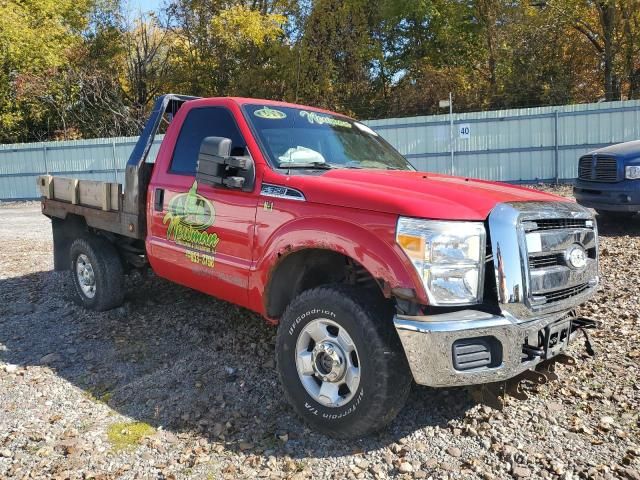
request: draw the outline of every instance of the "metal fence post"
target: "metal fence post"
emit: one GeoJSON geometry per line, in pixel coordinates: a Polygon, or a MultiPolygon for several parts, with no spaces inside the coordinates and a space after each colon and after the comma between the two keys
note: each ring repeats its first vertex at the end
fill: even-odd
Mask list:
{"type": "Polygon", "coordinates": [[[559,182],[559,113],[556,108],[554,118],[554,156],[555,184],[557,185],[559,182]]]}
{"type": "Polygon", "coordinates": [[[117,169],[117,161],[116,154],[115,139],[112,139],[112,156],[114,172],[114,182],[118,184],[117,169]]]}
{"type": "Polygon", "coordinates": [[[454,159],[455,155],[454,150],[455,152],[454,141],[454,128],[453,111],[452,98],[452,94],[453,93],[449,92],[449,103],[450,137],[451,161],[451,175],[455,175],[455,166],[454,159]]]}
{"type": "Polygon", "coordinates": [[[43,157],[45,174],[48,175],[49,173],[48,165],[47,152],[47,148],[46,144],[43,144],[43,157]]]}

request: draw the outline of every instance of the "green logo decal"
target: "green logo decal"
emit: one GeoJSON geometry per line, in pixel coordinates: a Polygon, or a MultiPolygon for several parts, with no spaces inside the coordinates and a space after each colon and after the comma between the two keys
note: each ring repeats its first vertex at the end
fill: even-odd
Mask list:
{"type": "Polygon", "coordinates": [[[255,111],[254,110],[254,115],[260,118],[267,119],[277,120],[286,118],[286,113],[279,110],[273,109],[265,106],[260,109],[255,111]]]}
{"type": "Polygon", "coordinates": [[[212,203],[207,199],[197,193],[197,183],[195,180],[188,193],[178,194],[171,199],[168,205],[168,210],[163,219],[163,224],[168,224],[167,239],[185,246],[202,249],[214,252],[219,241],[217,233],[207,233],[206,230],[215,222],[215,211],[212,203]]]}
{"type": "Polygon", "coordinates": [[[306,117],[309,123],[322,125],[323,124],[348,128],[352,128],[352,126],[349,122],[335,118],[325,115],[319,114],[315,112],[302,110],[304,111],[300,111],[300,117],[306,117]]]}

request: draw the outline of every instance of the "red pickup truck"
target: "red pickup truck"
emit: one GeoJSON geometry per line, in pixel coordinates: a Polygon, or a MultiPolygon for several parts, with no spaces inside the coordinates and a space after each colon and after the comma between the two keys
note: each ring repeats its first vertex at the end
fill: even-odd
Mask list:
{"type": "Polygon", "coordinates": [[[276,361],[284,393],[297,412],[316,429],[336,437],[362,436],[388,424],[403,406],[413,381],[427,386],[502,385],[511,378],[553,379],[552,362],[562,357],[576,330],[588,326],[588,320],[574,316],[574,308],[591,297],[598,283],[597,230],[591,213],[570,200],[532,190],[497,183],[419,172],[372,129],[350,118],[315,108],[263,100],[239,98],[197,98],[169,94],[159,98],[126,167],[125,185],[48,176],[38,177],[43,213],[52,219],[55,269],[71,270],[77,298],[85,307],[101,311],[119,306],[124,299],[124,276],[135,269],[151,267],[158,276],[255,311],[277,327],[276,361]],[[155,161],[148,156],[154,137],[166,125],[166,132],[155,161]]]}

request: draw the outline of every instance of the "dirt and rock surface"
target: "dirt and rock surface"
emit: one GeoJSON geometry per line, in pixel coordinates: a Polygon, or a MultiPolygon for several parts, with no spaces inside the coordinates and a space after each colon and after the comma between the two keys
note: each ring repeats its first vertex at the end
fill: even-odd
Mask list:
{"type": "MultiPolygon", "coordinates": [[[[131,278],[125,307],[103,313],[88,312],[72,303],[68,275],[52,271],[50,227],[36,203],[0,205],[0,478],[409,478],[562,478],[617,478],[640,479],[640,296],[640,217],[620,224],[600,221],[602,284],[596,297],[580,312],[603,322],[603,328],[591,335],[597,356],[586,356],[582,340],[570,347],[578,366],[559,366],[559,382],[531,388],[527,401],[510,400],[502,413],[474,402],[466,389],[438,390],[415,386],[404,410],[387,430],[357,441],[333,441],[311,431],[302,424],[284,400],[273,365],[275,331],[254,314],[151,276],[131,278]]],[[[570,195],[570,189],[560,188],[557,192],[570,195]]]]}

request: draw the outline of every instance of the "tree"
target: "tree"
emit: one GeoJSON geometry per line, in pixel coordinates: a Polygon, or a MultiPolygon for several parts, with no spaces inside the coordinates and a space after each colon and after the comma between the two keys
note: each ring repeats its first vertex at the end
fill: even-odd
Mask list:
{"type": "Polygon", "coordinates": [[[169,31],[160,24],[158,19],[155,15],[147,16],[142,14],[134,20],[132,25],[127,28],[124,37],[124,45],[126,53],[124,88],[127,100],[136,113],[136,117],[139,122],[143,121],[147,108],[156,96],[162,94],[168,84],[167,80],[170,70],[171,41],[169,31]]]}
{"type": "Polygon", "coordinates": [[[381,58],[379,44],[372,35],[379,13],[375,3],[358,0],[341,1],[337,0],[318,0],[314,5],[304,23],[304,33],[294,48],[298,59],[295,83],[295,96],[297,100],[358,115],[363,115],[370,111],[375,95],[371,80],[371,73],[381,58]]]}
{"type": "Polygon", "coordinates": [[[640,98],[640,6],[637,0],[620,0],[620,7],[622,19],[623,51],[623,65],[624,75],[628,86],[627,95],[629,99],[640,98]]]}
{"type": "Polygon", "coordinates": [[[87,15],[90,8],[89,0],[5,0],[0,6],[0,141],[26,140],[33,136],[43,136],[50,105],[24,95],[23,92],[29,91],[28,83],[42,76],[52,76],[60,69],[68,65],[68,52],[82,42],[81,32],[87,23],[87,15]]]}
{"type": "Polygon", "coordinates": [[[621,99],[621,82],[619,64],[619,56],[622,51],[622,44],[623,40],[620,10],[620,4],[628,0],[548,0],[541,0],[534,5],[544,8],[547,8],[564,20],[566,24],[580,34],[592,47],[601,63],[602,87],[605,100],[609,101],[621,99]]]}
{"type": "Polygon", "coordinates": [[[637,0],[529,0],[523,3],[506,0],[283,0],[166,0],[162,12],[130,18],[121,0],[0,0],[0,142],[137,134],[155,97],[169,91],[204,96],[234,95],[288,100],[320,106],[363,118],[439,114],[438,101],[452,92],[457,111],[633,98],[640,98],[640,9],[637,0]]]}
{"type": "Polygon", "coordinates": [[[282,24],[287,20],[278,10],[281,5],[276,2],[256,1],[248,5],[242,2],[224,2],[217,0],[176,0],[167,9],[171,30],[174,35],[171,63],[174,74],[174,84],[178,90],[198,95],[228,95],[234,88],[236,78],[247,74],[255,64],[255,60],[268,49],[270,44],[283,36],[282,24]]]}

